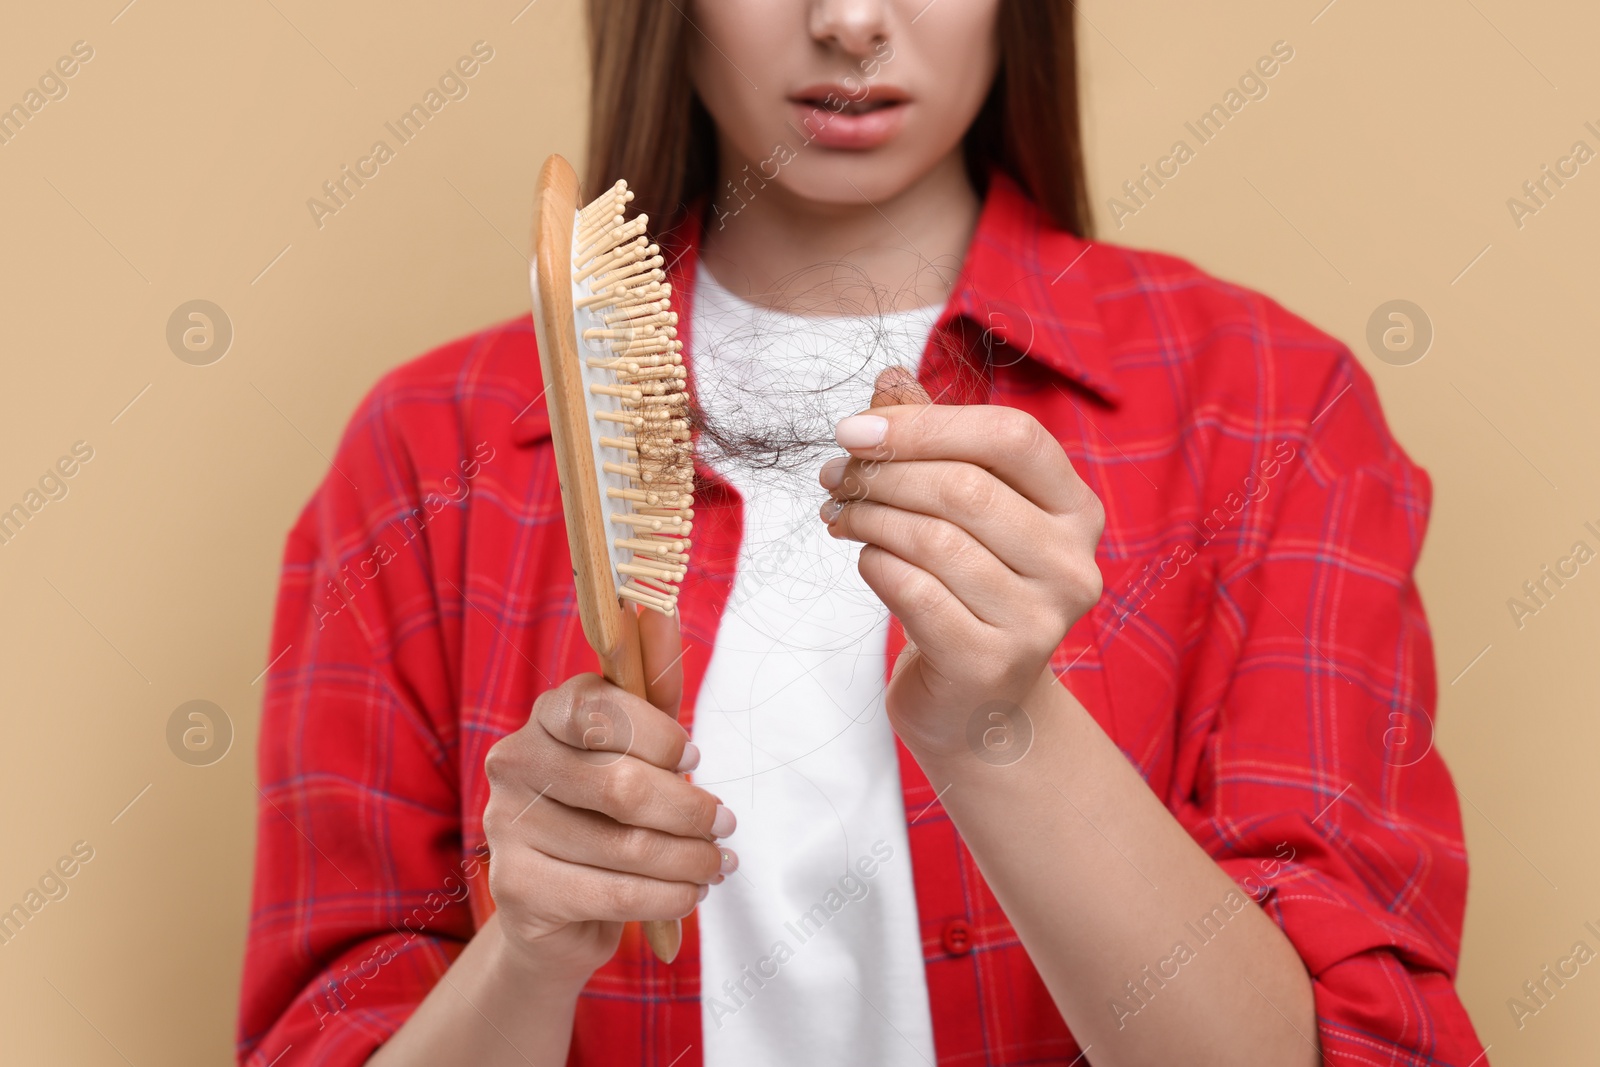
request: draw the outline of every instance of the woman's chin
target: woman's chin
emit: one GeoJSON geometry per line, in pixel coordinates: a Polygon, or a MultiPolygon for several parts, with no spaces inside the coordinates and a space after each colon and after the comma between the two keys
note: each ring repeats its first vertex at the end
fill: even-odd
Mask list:
{"type": "Polygon", "coordinates": [[[918,168],[889,145],[882,149],[859,152],[829,152],[825,154],[813,149],[814,158],[794,161],[779,178],[788,192],[801,201],[820,207],[851,209],[892,200],[926,176],[927,168],[918,168]]]}

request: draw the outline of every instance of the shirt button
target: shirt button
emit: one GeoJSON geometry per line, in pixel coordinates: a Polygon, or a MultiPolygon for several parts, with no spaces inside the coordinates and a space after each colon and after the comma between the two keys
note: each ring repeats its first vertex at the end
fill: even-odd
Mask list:
{"type": "Polygon", "coordinates": [[[963,956],[971,951],[971,930],[969,925],[966,921],[957,919],[947,922],[943,928],[941,940],[944,947],[948,953],[954,956],[963,956]]]}

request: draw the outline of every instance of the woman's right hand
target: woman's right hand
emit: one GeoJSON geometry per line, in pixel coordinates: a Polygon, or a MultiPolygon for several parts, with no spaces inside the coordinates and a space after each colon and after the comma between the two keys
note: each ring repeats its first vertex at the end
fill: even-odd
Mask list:
{"type": "Polygon", "coordinates": [[[734,854],[716,843],[735,829],[734,814],[714,796],[683,778],[700,756],[675,718],[683,687],[677,621],[645,610],[640,617],[649,701],[642,700],[592,674],[579,675],[538,697],[527,725],[496,743],[484,764],[491,789],[483,823],[491,855],[489,885],[505,946],[516,960],[545,974],[561,974],[579,986],[616,951],[624,921],[680,919],[738,864],[734,854]]]}

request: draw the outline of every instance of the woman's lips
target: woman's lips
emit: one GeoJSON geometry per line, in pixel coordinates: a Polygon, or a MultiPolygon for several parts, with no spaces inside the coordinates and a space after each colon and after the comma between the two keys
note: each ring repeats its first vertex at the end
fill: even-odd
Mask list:
{"type": "Polygon", "coordinates": [[[897,92],[878,90],[852,100],[841,92],[825,93],[806,92],[804,96],[791,98],[791,104],[802,128],[813,144],[840,150],[868,150],[880,147],[897,135],[905,123],[910,102],[897,92]]]}

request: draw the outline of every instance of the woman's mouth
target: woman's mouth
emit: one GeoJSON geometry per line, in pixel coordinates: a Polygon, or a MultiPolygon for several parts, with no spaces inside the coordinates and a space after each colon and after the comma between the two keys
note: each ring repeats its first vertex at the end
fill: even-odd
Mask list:
{"type": "Polygon", "coordinates": [[[902,129],[911,100],[908,95],[895,87],[882,85],[868,86],[857,83],[852,88],[839,84],[809,86],[791,95],[789,100],[810,143],[826,148],[860,151],[882,147],[902,129]]]}

